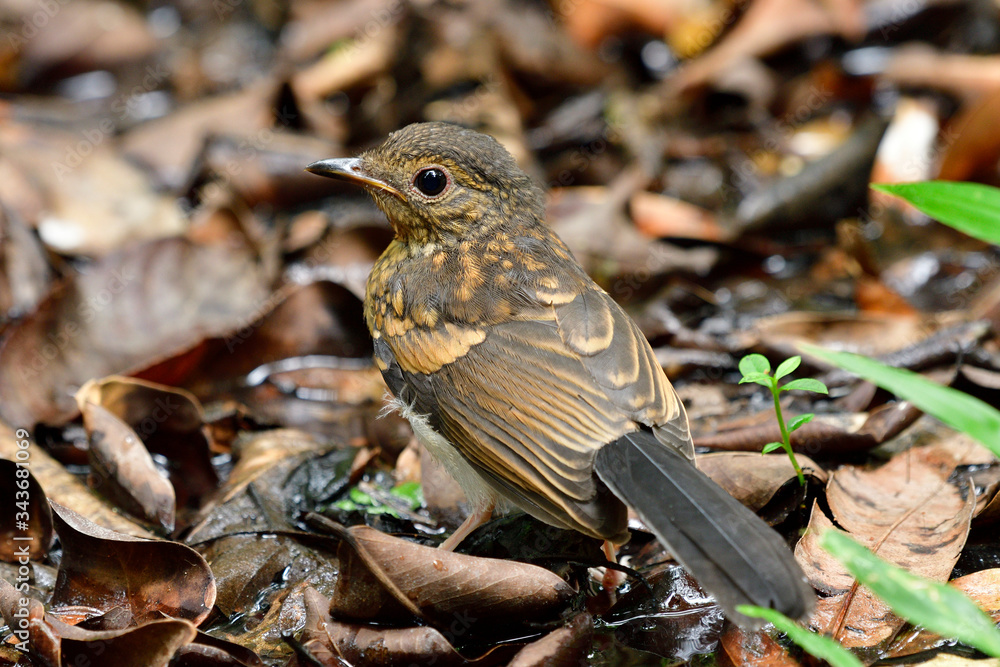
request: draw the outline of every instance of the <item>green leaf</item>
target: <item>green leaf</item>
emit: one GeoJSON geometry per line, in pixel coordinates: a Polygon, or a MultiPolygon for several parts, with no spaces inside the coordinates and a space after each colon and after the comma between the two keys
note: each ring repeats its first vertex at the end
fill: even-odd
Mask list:
{"type": "Polygon", "coordinates": [[[757,354],[751,354],[742,358],[739,363],[739,370],[744,377],[754,374],[765,374],[769,373],[771,369],[769,361],[763,355],[757,354]]]}
{"type": "Polygon", "coordinates": [[[802,378],[793,380],[780,387],[781,391],[789,391],[794,390],[809,391],[824,394],[828,394],[828,388],[821,382],[812,378],[802,378]]]}
{"type": "Polygon", "coordinates": [[[788,636],[790,640],[815,657],[825,661],[834,667],[862,667],[863,663],[852,653],[833,639],[810,631],[783,614],[772,609],[748,605],[737,605],[736,611],[749,617],[760,618],[774,625],[776,629],[788,636]]]}
{"type": "Polygon", "coordinates": [[[754,372],[743,376],[738,384],[751,383],[755,383],[770,388],[773,386],[774,380],[769,374],[754,372]]]}
{"type": "Polygon", "coordinates": [[[789,434],[805,424],[811,421],[815,415],[812,413],[806,413],[796,417],[789,422],[788,427],[789,434]]]}
{"type": "Polygon", "coordinates": [[[424,499],[420,483],[416,482],[406,482],[391,489],[390,494],[408,502],[412,511],[418,509],[424,505],[424,499]]]}
{"type": "Polygon", "coordinates": [[[889,605],[899,616],[916,625],[920,625],[946,638],[954,638],[995,657],[1000,657],[1000,633],[990,617],[962,592],[946,584],[921,577],[884,561],[845,534],[834,529],[828,529],[820,537],[820,545],[838,559],[854,577],[889,605]]]}
{"type": "Polygon", "coordinates": [[[940,385],[914,372],[887,366],[869,358],[845,352],[836,352],[806,344],[799,345],[807,353],[866,379],[906,400],[950,426],[969,435],[981,443],[996,455],[1000,457],[1000,411],[981,400],[954,389],[940,385]]]}
{"type": "Polygon", "coordinates": [[[782,449],[784,447],[783,443],[779,442],[772,442],[763,446],[761,453],[766,454],[770,453],[778,449],[782,449]]]}
{"type": "Polygon", "coordinates": [[[780,364],[774,374],[775,379],[779,379],[788,375],[798,368],[801,362],[801,356],[794,356],[788,359],[787,359],[780,364]]]}
{"type": "Polygon", "coordinates": [[[872,184],[873,189],[900,197],[927,215],[971,236],[993,244],[1000,244],[1000,189],[975,183],[936,181],[913,183],[887,184],[872,184]]]}
{"type": "Polygon", "coordinates": [[[358,505],[365,505],[372,506],[376,504],[371,496],[357,487],[353,487],[349,491],[348,495],[351,501],[358,505]]]}

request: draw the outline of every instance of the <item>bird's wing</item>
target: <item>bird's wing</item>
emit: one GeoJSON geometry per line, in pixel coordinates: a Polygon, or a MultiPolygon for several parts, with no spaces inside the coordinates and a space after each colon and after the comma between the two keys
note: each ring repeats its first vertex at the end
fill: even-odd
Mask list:
{"type": "Polygon", "coordinates": [[[622,540],[626,531],[624,508],[593,476],[593,460],[598,448],[637,428],[636,422],[673,429],[686,436],[686,416],[643,336],[623,311],[596,286],[563,303],[542,304],[511,320],[482,327],[449,323],[432,328],[415,328],[376,339],[376,354],[390,388],[399,398],[430,417],[431,423],[486,479],[525,510],[545,520],[603,538],[622,540]]]}

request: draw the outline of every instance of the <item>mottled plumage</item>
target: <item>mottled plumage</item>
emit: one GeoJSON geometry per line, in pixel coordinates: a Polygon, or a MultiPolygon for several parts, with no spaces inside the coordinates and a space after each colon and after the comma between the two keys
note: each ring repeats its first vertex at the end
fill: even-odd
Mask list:
{"type": "MultiPolygon", "coordinates": [[[[308,167],[313,172],[364,184],[394,226],[395,238],[375,265],[367,285],[365,316],[374,341],[376,362],[418,436],[457,478],[484,517],[498,503],[509,502],[544,521],[619,544],[628,538],[626,509],[621,499],[634,481],[618,479],[616,470],[601,470],[598,452],[608,445],[653,453],[651,465],[634,467],[637,483],[663,486],[664,508],[672,493],[680,499],[672,511],[696,515],[702,500],[726,522],[736,516],[761,548],[736,559],[773,558],[790,573],[762,585],[751,572],[747,588],[759,587],[761,592],[727,598],[725,591],[711,590],[732,613],[732,605],[743,601],[776,606],[799,617],[808,605],[797,567],[777,534],[695,469],[686,413],[642,333],[621,308],[587,276],[565,245],[544,222],[544,194],[493,138],[443,122],[407,126],[356,159],[322,161],[308,167]],[[656,471],[676,465],[684,467],[683,488],[674,489],[674,478],[656,471]],[[787,601],[773,594],[772,587],[788,589],[787,601]],[[642,481],[645,469],[660,476],[642,481]]],[[[658,529],[656,515],[667,511],[658,507],[635,507],[662,540],[689,543],[704,523],[658,529]]],[[[724,527],[707,529],[706,549],[733,547],[724,527]]],[[[704,566],[704,578],[720,583],[733,577],[713,577],[704,566]]],[[[701,563],[685,563],[697,577],[701,563]]]]}

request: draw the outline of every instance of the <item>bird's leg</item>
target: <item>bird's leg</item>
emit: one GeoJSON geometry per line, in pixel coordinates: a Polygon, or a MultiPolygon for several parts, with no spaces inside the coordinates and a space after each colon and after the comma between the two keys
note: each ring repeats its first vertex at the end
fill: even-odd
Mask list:
{"type": "MultiPolygon", "coordinates": [[[[605,590],[612,596],[615,591],[625,580],[625,573],[610,568],[606,568],[602,583],[605,590]]],[[[603,549],[606,559],[612,563],[617,563],[615,546],[612,542],[605,540],[603,545],[603,549]]]]}
{"type": "Polygon", "coordinates": [[[479,527],[489,521],[492,516],[494,505],[492,501],[489,505],[482,509],[473,511],[453,533],[450,537],[445,540],[439,547],[441,549],[452,551],[471,533],[479,527]]]}

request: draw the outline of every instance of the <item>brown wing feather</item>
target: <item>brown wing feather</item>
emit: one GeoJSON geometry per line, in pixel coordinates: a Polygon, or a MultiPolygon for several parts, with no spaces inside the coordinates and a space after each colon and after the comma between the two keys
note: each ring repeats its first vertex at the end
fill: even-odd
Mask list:
{"type": "Polygon", "coordinates": [[[600,537],[621,540],[625,532],[624,507],[593,477],[593,458],[600,447],[643,424],[656,428],[673,424],[677,433],[666,441],[683,450],[687,421],[680,404],[640,331],[610,297],[592,285],[571,301],[540,307],[507,322],[483,329],[449,324],[430,331],[419,327],[386,339],[407,385],[433,395],[433,406],[423,399],[440,432],[505,496],[541,519],[600,537]],[[435,357],[435,372],[425,373],[429,357],[435,357]],[[435,353],[425,348],[433,340],[435,353]]]}

